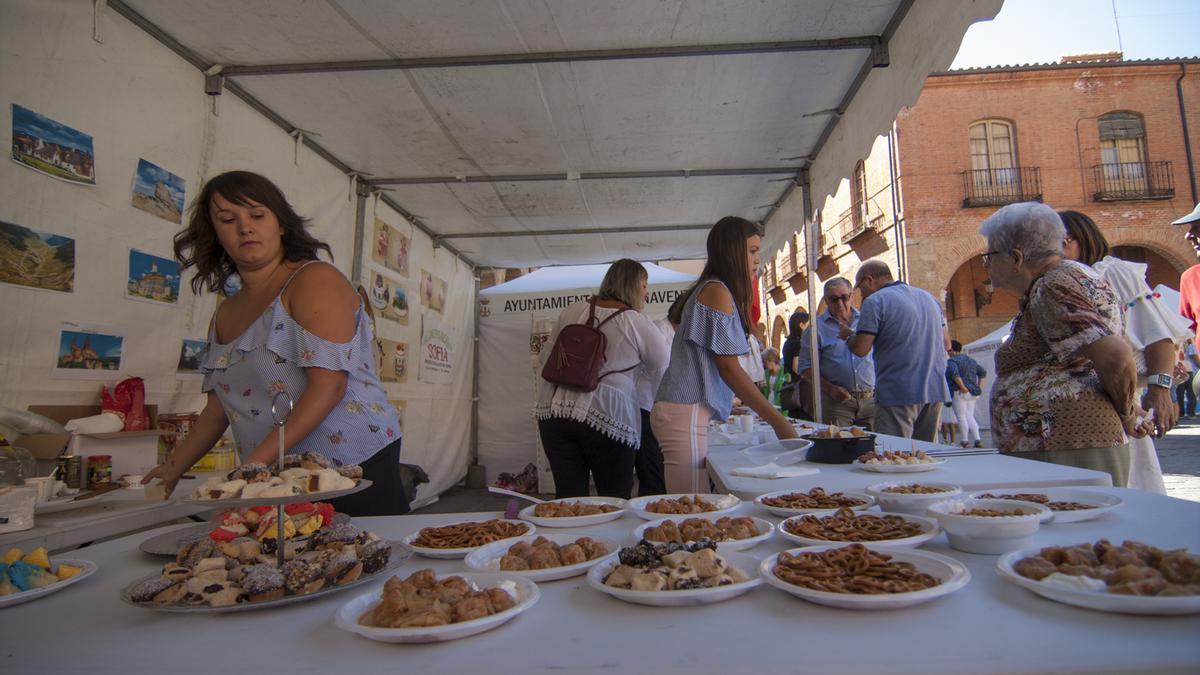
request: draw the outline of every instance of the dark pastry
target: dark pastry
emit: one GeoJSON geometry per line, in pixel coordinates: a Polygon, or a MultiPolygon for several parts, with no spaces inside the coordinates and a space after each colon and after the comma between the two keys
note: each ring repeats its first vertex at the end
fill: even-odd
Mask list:
{"type": "Polygon", "coordinates": [[[323,587],[325,582],[324,573],[324,563],[311,559],[298,558],[286,563],[282,569],[286,588],[288,592],[297,595],[302,595],[314,592],[323,587]]]}
{"type": "Polygon", "coordinates": [[[350,465],[343,465],[336,468],[337,472],[344,477],[352,479],[357,481],[363,478],[363,471],[360,465],[352,464],[350,465]]]}
{"type": "Polygon", "coordinates": [[[269,565],[259,564],[247,568],[240,584],[251,602],[257,602],[276,599],[282,597],[285,591],[285,577],[280,571],[269,565]]]}
{"type": "Polygon", "coordinates": [[[306,452],[301,455],[300,467],[314,471],[321,469],[335,468],[333,462],[328,458],[323,455],[313,452],[306,452]]]}
{"type": "Polygon", "coordinates": [[[151,602],[159,593],[177,584],[173,580],[161,577],[157,577],[139,582],[132,587],[129,592],[130,599],[136,602],[151,602]]]}
{"type": "Polygon", "coordinates": [[[347,545],[355,545],[361,532],[357,528],[348,523],[344,523],[320,529],[312,535],[312,548],[316,550],[330,548],[338,550],[347,545]]]}
{"type": "Polygon", "coordinates": [[[358,550],[358,556],[363,565],[363,573],[372,574],[384,568],[390,559],[391,551],[391,544],[385,540],[375,539],[359,545],[358,550]]]}
{"type": "Polygon", "coordinates": [[[241,465],[228,474],[228,480],[245,480],[249,483],[262,482],[268,481],[271,477],[271,470],[266,464],[255,462],[241,465]]]}

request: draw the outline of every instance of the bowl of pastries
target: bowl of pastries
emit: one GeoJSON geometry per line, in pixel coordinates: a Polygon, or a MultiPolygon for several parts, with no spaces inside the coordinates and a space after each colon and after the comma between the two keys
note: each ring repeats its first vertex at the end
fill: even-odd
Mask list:
{"type": "Polygon", "coordinates": [[[704,541],[714,541],[721,552],[739,551],[751,548],[771,538],[775,528],[770,521],[758,517],[718,515],[713,516],[669,517],[643,523],[633,530],[635,538],[657,544],[674,543],[685,544],[704,541]]]}
{"type": "Polygon", "coordinates": [[[9,548],[0,560],[0,608],[23,603],[61,590],[88,577],[96,571],[97,565],[91,561],[57,557],[51,558],[44,547],[39,547],[27,553],[19,548],[9,548]]]}
{"type": "Polygon", "coordinates": [[[449,641],[477,634],[500,626],[533,606],[540,597],[540,590],[531,580],[513,575],[474,572],[438,575],[431,569],[422,569],[403,579],[394,575],[379,589],[358,596],[341,607],[335,615],[335,624],[343,630],[375,641],[391,643],[427,643],[449,641]]]}
{"type": "Polygon", "coordinates": [[[948,483],[910,480],[911,481],[894,481],[878,483],[868,486],[865,491],[873,497],[884,512],[924,515],[928,507],[933,503],[961,495],[963,491],[960,486],[948,483]]]}
{"type": "Polygon", "coordinates": [[[486,521],[471,521],[452,523],[447,525],[426,527],[403,538],[401,542],[421,556],[438,559],[448,559],[463,558],[471,552],[485,545],[495,542],[535,534],[537,528],[531,523],[515,520],[491,519],[486,521]]]}
{"type": "Polygon", "coordinates": [[[565,534],[545,534],[508,539],[486,545],[468,554],[464,560],[465,566],[472,571],[512,574],[537,582],[549,581],[567,578],[583,574],[593,565],[616,554],[619,547],[615,541],[606,538],[565,534]]]}
{"type": "Polygon", "coordinates": [[[348,494],[371,485],[371,481],[364,481],[362,469],[359,465],[339,465],[319,453],[285,454],[282,470],[275,464],[249,463],[239,466],[224,477],[210,478],[194,490],[186,501],[247,506],[306,500],[306,495],[323,499],[348,494]]]}
{"type": "Polygon", "coordinates": [[[1200,613],[1200,556],[1185,549],[1164,549],[1136,541],[1124,541],[1119,545],[1103,539],[1096,542],[1018,550],[1006,553],[997,560],[997,570],[1001,578],[1051,600],[1094,610],[1132,614],[1171,615],[1200,613]]]}
{"type": "Polygon", "coordinates": [[[216,611],[223,612],[243,611],[296,602],[368,582],[376,575],[398,564],[403,557],[393,552],[393,544],[347,523],[319,530],[310,536],[284,541],[284,566],[277,567],[276,539],[260,541],[248,536],[222,542],[207,538],[189,542],[182,547],[174,560],[163,565],[160,573],[135,580],[120,592],[122,600],[136,606],[165,611],[190,612],[216,611]]]}
{"type": "Polygon", "coordinates": [[[1092,520],[1123,504],[1123,500],[1118,496],[1098,491],[1078,488],[1051,487],[1053,488],[1016,488],[975,491],[966,496],[983,499],[1002,499],[1037,503],[1047,506],[1053,513],[1053,524],[1092,520]]]}
{"type": "Polygon", "coordinates": [[[593,566],[588,572],[588,584],[597,590],[627,602],[644,605],[677,607],[709,604],[737,597],[763,583],[758,574],[757,559],[740,553],[718,553],[713,542],[686,544],[654,544],[644,540],[634,546],[622,548],[616,559],[610,559],[593,566]]]}
{"type": "Polygon", "coordinates": [[[854,460],[855,467],[863,470],[881,473],[911,473],[932,471],[942,464],[946,463],[946,459],[933,457],[922,450],[908,451],[889,450],[879,453],[873,451],[864,454],[854,460]]]}
{"type": "Polygon", "coordinates": [[[775,516],[786,517],[808,513],[833,512],[842,508],[848,508],[858,511],[869,509],[876,501],[873,497],[865,493],[827,491],[819,486],[806,490],[784,490],[762,494],[754,499],[754,503],[775,516]]]}
{"type": "Polygon", "coordinates": [[[802,546],[822,545],[828,543],[868,543],[876,547],[887,548],[914,548],[937,536],[941,530],[937,522],[929,518],[906,514],[881,514],[857,512],[844,508],[830,514],[804,514],[785,519],[779,526],[779,532],[782,537],[802,546]]]}
{"type": "Polygon", "coordinates": [[[1041,522],[1053,517],[1053,512],[1043,504],[1000,499],[952,498],[931,504],[926,511],[929,516],[936,519],[946,532],[951,546],[956,549],[971,553],[996,554],[1030,546],[1033,536],[1038,530],[1041,522]]]}
{"type": "Polygon", "coordinates": [[[764,559],[760,564],[760,576],[770,585],[809,602],[847,609],[895,609],[927,602],[965,587],[971,577],[967,567],[949,557],[929,552],[906,549],[880,548],[873,544],[850,544],[828,544],[792,549],[764,559]]]}
{"type": "Polygon", "coordinates": [[[810,462],[833,464],[849,464],[863,454],[875,450],[875,436],[855,425],[845,429],[832,425],[827,428],[802,437],[814,443],[807,451],[806,460],[810,462]]]}
{"type": "Polygon", "coordinates": [[[518,517],[540,526],[549,527],[577,527],[593,525],[617,519],[623,516],[628,504],[626,500],[613,497],[589,496],[558,499],[530,505],[520,510],[518,517]]]}
{"type": "Polygon", "coordinates": [[[669,516],[710,515],[719,515],[731,512],[740,506],[741,500],[732,494],[668,494],[637,497],[628,501],[629,509],[644,520],[654,520],[669,516]]]}

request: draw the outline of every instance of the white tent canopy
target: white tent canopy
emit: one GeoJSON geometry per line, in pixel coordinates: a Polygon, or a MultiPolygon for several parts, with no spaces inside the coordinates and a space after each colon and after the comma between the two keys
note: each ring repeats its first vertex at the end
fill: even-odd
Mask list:
{"type": "MultiPolygon", "coordinates": [[[[539,455],[536,425],[532,415],[534,385],[539,354],[558,316],[565,307],[596,292],[609,265],[587,265],[544,268],[509,282],[480,291],[479,388],[479,461],[492,477],[501,471],[518,472],[529,463],[538,464],[543,490],[553,483],[546,462],[539,455]]],[[[664,317],[670,304],[697,278],[650,263],[643,263],[648,273],[649,300],[644,311],[652,319],[664,317]]]]}

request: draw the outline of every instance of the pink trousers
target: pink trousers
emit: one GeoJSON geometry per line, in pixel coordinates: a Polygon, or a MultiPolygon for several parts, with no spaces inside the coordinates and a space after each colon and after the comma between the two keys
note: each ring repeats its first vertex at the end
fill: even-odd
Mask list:
{"type": "Polygon", "coordinates": [[[663,401],[656,401],[650,414],[651,428],[662,450],[666,491],[670,494],[706,493],[710,491],[705,462],[707,447],[708,424],[711,414],[709,408],[704,403],[682,404],[663,401]]]}

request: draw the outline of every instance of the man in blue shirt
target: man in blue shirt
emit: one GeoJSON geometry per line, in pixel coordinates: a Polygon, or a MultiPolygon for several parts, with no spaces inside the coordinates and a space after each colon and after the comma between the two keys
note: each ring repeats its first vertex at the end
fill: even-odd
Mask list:
{"type": "Polygon", "coordinates": [[[828,308],[804,331],[798,355],[797,371],[804,382],[812,382],[811,345],[814,331],[818,339],[820,386],[822,402],[822,422],[839,426],[858,425],[872,427],[875,419],[875,367],[871,356],[855,356],[850,350],[842,334],[853,335],[859,321],[860,313],[851,306],[852,286],[848,279],[836,277],[824,283],[824,298],[828,308]]]}
{"type": "Polygon", "coordinates": [[[876,405],[875,432],[934,442],[942,405],[950,399],[945,377],[949,338],[940,304],[927,292],[893,279],[889,267],[881,261],[870,260],[863,263],[856,275],[856,284],[864,298],[855,335],[843,332],[849,339],[849,348],[855,355],[864,356],[873,349],[876,374],[876,405]]]}

